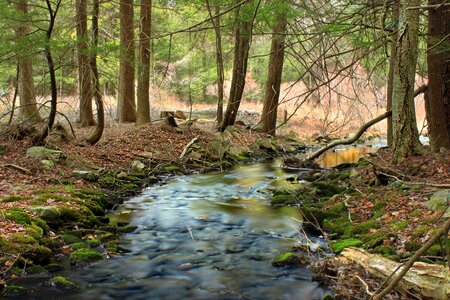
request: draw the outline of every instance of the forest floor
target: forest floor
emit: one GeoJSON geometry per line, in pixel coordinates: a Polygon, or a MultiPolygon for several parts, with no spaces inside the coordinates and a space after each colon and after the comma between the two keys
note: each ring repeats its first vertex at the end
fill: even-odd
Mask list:
{"type": "MultiPolygon", "coordinates": [[[[77,138],[69,141],[54,141],[46,146],[55,150],[33,158],[27,150],[30,146],[28,139],[18,140],[5,140],[0,142],[0,289],[9,281],[34,272],[26,266],[35,263],[52,270],[56,265],[47,256],[69,255],[72,264],[96,260],[96,256],[84,248],[104,243],[108,256],[123,251],[118,245],[118,235],[133,229],[124,224],[110,224],[101,217],[103,211],[121,203],[116,199],[132,195],[145,186],[159,181],[161,175],[172,175],[221,169],[256,156],[264,156],[269,152],[296,151],[295,142],[288,139],[281,139],[276,142],[259,133],[239,126],[225,133],[226,141],[211,129],[211,123],[180,129],[168,127],[163,124],[137,127],[131,125],[108,128],[101,142],[94,146],[86,146],[82,138],[90,133],[85,129],[77,129],[77,138]],[[193,138],[197,138],[189,154],[180,158],[183,151],[193,138]],[[93,214],[101,216],[95,219],[93,214]],[[253,153],[264,150],[257,155],[253,153]]],[[[430,198],[439,191],[448,191],[450,183],[450,151],[437,154],[427,152],[424,156],[411,157],[396,165],[390,163],[392,154],[387,150],[382,150],[370,157],[363,163],[317,179],[342,186],[353,191],[347,194],[340,189],[337,197],[330,196],[318,206],[316,201],[310,210],[324,210],[330,214],[316,215],[325,231],[332,232],[332,248],[350,245],[362,247],[399,261],[407,259],[443,224],[443,215],[448,205],[435,207],[429,204],[430,198]]],[[[366,288],[354,275],[351,280],[341,280],[349,274],[360,275],[372,288],[381,282],[374,281],[361,269],[337,268],[333,272],[336,295],[346,299],[363,299],[367,297],[366,288]]],[[[434,263],[441,263],[445,247],[437,245],[423,260],[434,263]]],[[[334,189],[331,184],[327,189],[334,189]]]]}

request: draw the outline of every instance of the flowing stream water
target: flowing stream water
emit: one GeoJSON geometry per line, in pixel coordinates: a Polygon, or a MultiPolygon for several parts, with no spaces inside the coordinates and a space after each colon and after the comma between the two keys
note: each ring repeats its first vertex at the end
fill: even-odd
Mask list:
{"type": "MultiPolygon", "coordinates": [[[[137,230],[122,237],[122,246],[131,249],[130,253],[98,262],[82,268],[65,270],[59,273],[82,287],[78,291],[67,291],[42,286],[34,289],[35,299],[242,299],[321,299],[327,291],[312,279],[313,273],[305,266],[285,267],[281,268],[272,266],[271,262],[276,257],[291,250],[293,246],[306,243],[322,245],[326,242],[317,236],[308,236],[308,241],[301,231],[301,213],[298,207],[271,207],[269,189],[282,185],[287,177],[293,176],[279,167],[280,161],[240,165],[229,171],[182,176],[171,179],[163,185],[151,187],[126,202],[109,218],[139,226],[137,230]]],[[[352,162],[367,150],[359,148],[353,148],[324,158],[320,163],[326,168],[342,162],[352,162]]]]}

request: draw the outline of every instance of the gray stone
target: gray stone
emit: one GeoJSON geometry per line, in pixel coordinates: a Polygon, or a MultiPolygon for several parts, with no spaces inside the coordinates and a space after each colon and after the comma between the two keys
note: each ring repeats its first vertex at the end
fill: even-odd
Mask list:
{"type": "Polygon", "coordinates": [[[431,196],[430,200],[425,203],[428,209],[435,211],[442,211],[447,209],[446,213],[443,217],[448,218],[450,217],[450,212],[447,208],[450,202],[450,190],[448,189],[444,189],[446,190],[441,190],[435,193],[431,196]]]}
{"type": "Polygon", "coordinates": [[[27,149],[26,156],[29,157],[46,160],[51,160],[54,162],[58,162],[66,158],[66,156],[62,151],[58,150],[49,149],[41,146],[36,146],[38,147],[31,147],[27,149]]]}
{"type": "Polygon", "coordinates": [[[131,162],[131,165],[132,169],[136,170],[137,171],[142,171],[145,167],[145,165],[141,162],[137,160],[135,160],[131,162]]]}
{"type": "Polygon", "coordinates": [[[73,170],[72,173],[73,177],[78,178],[80,178],[89,181],[97,181],[99,178],[99,172],[97,171],[91,171],[77,170],[73,170]]]}
{"type": "Polygon", "coordinates": [[[36,214],[41,218],[46,221],[50,223],[56,223],[60,221],[61,214],[57,209],[57,208],[50,206],[36,206],[30,208],[30,211],[36,214]]]}

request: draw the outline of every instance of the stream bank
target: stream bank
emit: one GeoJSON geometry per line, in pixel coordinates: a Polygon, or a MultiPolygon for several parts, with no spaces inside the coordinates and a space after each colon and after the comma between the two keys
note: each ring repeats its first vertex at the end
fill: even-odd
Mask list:
{"type": "MultiPolygon", "coordinates": [[[[17,283],[23,278],[56,272],[74,265],[82,266],[109,257],[129,252],[125,247],[120,246],[120,235],[132,232],[138,227],[127,222],[113,221],[104,213],[118,208],[124,200],[138,193],[147,186],[162,184],[173,176],[227,169],[239,163],[269,158],[280,154],[298,151],[305,147],[293,140],[268,139],[259,134],[232,128],[223,134],[211,135],[193,131],[188,134],[173,131],[169,129],[159,129],[144,127],[136,134],[107,140],[95,150],[71,144],[61,144],[30,148],[25,153],[13,144],[8,144],[3,148],[2,159],[14,157],[15,166],[32,166],[21,171],[14,167],[6,171],[7,180],[14,183],[9,185],[6,195],[0,199],[2,230],[0,237],[0,289],[4,296],[20,296],[28,292],[17,283]],[[149,137],[156,139],[165,131],[166,143],[155,144],[149,137]],[[186,147],[194,138],[198,141],[191,145],[184,157],[180,158],[186,147]],[[108,152],[104,152],[106,144],[112,144],[108,152]],[[153,145],[150,151],[147,145],[153,145]],[[169,150],[168,145],[173,145],[169,150]]],[[[47,281],[51,285],[73,288],[73,284],[59,276],[50,276],[47,281]]]]}

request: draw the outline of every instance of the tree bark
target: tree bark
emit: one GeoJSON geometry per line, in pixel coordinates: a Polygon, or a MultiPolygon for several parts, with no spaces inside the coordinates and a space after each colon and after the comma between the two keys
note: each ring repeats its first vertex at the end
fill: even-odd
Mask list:
{"type": "Polygon", "coordinates": [[[136,122],[136,116],[135,91],[134,86],[135,74],[134,60],[135,56],[134,51],[134,47],[133,4],[133,0],[120,0],[120,59],[119,82],[118,116],[119,122],[136,122]]]}
{"type": "Polygon", "coordinates": [[[414,100],[414,91],[415,75],[418,53],[419,16],[421,12],[417,9],[406,9],[409,7],[415,7],[420,6],[420,0],[414,0],[410,1],[404,0],[400,0],[400,22],[398,36],[398,52],[394,71],[393,94],[393,107],[392,111],[393,127],[393,139],[394,161],[400,160],[408,156],[419,154],[421,150],[416,120],[414,100]]]}
{"type": "Polygon", "coordinates": [[[220,4],[218,3],[214,4],[216,18],[213,17],[210,5],[208,0],[206,0],[206,3],[208,10],[215,32],[216,54],[217,76],[217,83],[218,95],[216,120],[218,125],[220,125],[222,121],[223,117],[223,110],[224,88],[224,71],[222,49],[222,42],[220,26],[221,22],[219,14],[220,14],[220,4]]]}
{"type": "MultiPolygon", "coordinates": [[[[442,5],[437,8],[430,8],[428,14],[429,19],[428,24],[428,50],[427,54],[428,76],[428,90],[427,117],[429,129],[431,146],[433,151],[437,152],[442,148],[450,149],[450,51],[448,37],[450,33],[450,9],[442,5]]],[[[428,0],[429,6],[435,6],[441,4],[442,0],[428,0]]]]}
{"type": "MultiPolygon", "coordinates": [[[[33,74],[32,67],[32,58],[26,51],[22,50],[19,51],[25,53],[18,53],[18,91],[20,103],[20,115],[23,120],[40,121],[41,119],[38,112],[37,107],[34,90],[33,74]]],[[[26,38],[30,31],[29,22],[24,20],[18,27],[16,31],[17,38],[20,39],[26,38]]],[[[28,0],[17,0],[15,3],[16,10],[25,16],[28,14],[28,0]]]]}
{"type": "Polygon", "coordinates": [[[278,17],[277,23],[274,27],[274,33],[272,37],[271,50],[269,61],[268,72],[265,91],[265,95],[261,121],[262,125],[261,129],[263,133],[268,133],[275,136],[276,131],[277,111],[280,93],[280,87],[281,83],[284,59],[284,49],[285,37],[284,33],[286,32],[287,24],[286,17],[282,11],[278,17]]]}
{"type": "Polygon", "coordinates": [[[79,86],[80,108],[80,124],[84,127],[95,125],[92,107],[92,96],[93,92],[92,83],[92,79],[89,60],[89,54],[87,24],[87,0],[76,0],[76,17],[77,47],[78,68],[79,86]]]}
{"type": "Polygon", "coordinates": [[[43,132],[35,137],[33,140],[33,144],[42,144],[49,134],[53,126],[56,117],[57,109],[57,86],[56,77],[55,66],[52,55],[50,44],[57,14],[62,0],[57,1],[55,9],[53,9],[50,0],[46,0],[47,9],[50,17],[49,24],[48,28],[46,32],[46,43],[44,49],[48,67],[48,71],[50,76],[51,94],[51,105],[48,119],[47,124],[44,128],[43,132]]]}
{"type": "Polygon", "coordinates": [[[92,77],[94,89],[94,97],[97,109],[97,122],[95,130],[91,136],[86,140],[89,144],[93,145],[97,143],[101,138],[103,133],[104,127],[104,108],[102,96],[101,94],[99,77],[97,63],[97,57],[98,37],[98,20],[100,7],[99,6],[99,0],[93,0],[92,26],[93,38],[93,43],[94,51],[91,51],[90,58],[90,65],[92,73],[92,77]]]}
{"type": "MultiPolygon", "coordinates": [[[[223,120],[218,129],[223,132],[229,125],[234,125],[244,89],[245,85],[245,80],[247,69],[248,56],[252,34],[252,30],[253,18],[244,18],[241,16],[237,21],[235,33],[235,45],[233,66],[232,79],[229,98],[226,111],[223,120]]],[[[243,10],[247,7],[251,7],[253,1],[250,0],[244,5],[243,10]]]]}
{"type": "Polygon", "coordinates": [[[141,0],[140,9],[140,33],[139,48],[140,60],[138,68],[138,77],[137,100],[137,123],[141,124],[150,122],[150,100],[149,96],[150,78],[150,59],[151,51],[150,47],[151,25],[152,0],[141,0]]]}
{"type": "MultiPolygon", "coordinates": [[[[391,45],[389,63],[388,79],[387,88],[387,106],[386,111],[392,111],[393,95],[393,86],[394,72],[397,53],[397,47],[398,29],[396,25],[391,36],[391,45]]],[[[392,121],[392,117],[388,117],[387,122],[387,142],[388,146],[392,146],[393,142],[393,134],[392,121]]],[[[399,0],[394,0],[392,4],[392,18],[391,22],[397,22],[399,15],[399,0]]]]}

